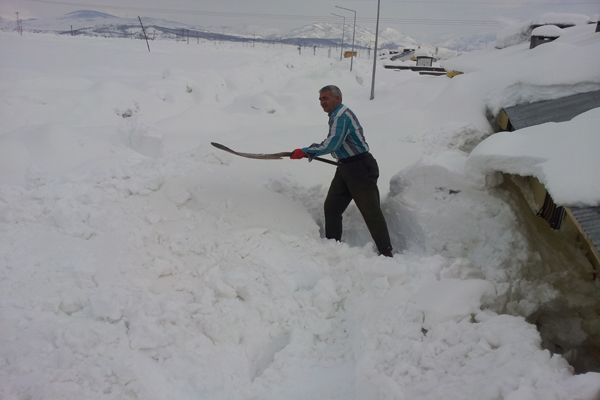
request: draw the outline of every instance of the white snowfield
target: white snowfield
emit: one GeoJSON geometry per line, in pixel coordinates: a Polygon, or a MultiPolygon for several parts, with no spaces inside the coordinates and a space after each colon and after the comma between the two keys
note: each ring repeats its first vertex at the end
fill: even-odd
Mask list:
{"type": "Polygon", "coordinates": [[[522,46],[456,59],[456,65],[472,65],[472,72],[452,79],[378,69],[375,101],[369,101],[371,63],[361,53],[352,72],[324,49],[300,56],[294,47],[249,46],[209,43],[151,42],[151,54],[142,41],[0,33],[0,398],[9,400],[172,399],[265,399],[598,400],[600,373],[575,374],[566,359],[543,349],[537,329],[525,319],[543,305],[563,296],[549,282],[533,280],[532,268],[546,268],[506,196],[480,186],[464,173],[468,152],[491,132],[484,110],[503,106],[506,99],[551,97],[600,87],[600,42],[589,25],[531,51],[522,46]],[[212,140],[245,152],[289,151],[324,139],[328,119],[318,105],[318,88],[331,83],[342,87],[345,103],[357,113],[381,170],[380,185],[383,205],[397,254],[393,259],[377,257],[361,216],[352,204],[345,216],[344,244],[322,239],[322,205],[334,168],[324,163],[287,160],[263,161],[240,158],[211,147],[212,140]],[[575,76],[557,73],[566,69],[565,50],[596,64],[573,63],[575,76]]]}

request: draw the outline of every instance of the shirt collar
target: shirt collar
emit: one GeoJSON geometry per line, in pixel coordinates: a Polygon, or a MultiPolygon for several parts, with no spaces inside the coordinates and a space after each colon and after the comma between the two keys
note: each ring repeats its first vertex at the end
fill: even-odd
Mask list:
{"type": "Polygon", "coordinates": [[[334,110],[329,113],[328,114],[329,118],[330,117],[336,114],[343,106],[343,105],[341,102],[334,110]]]}

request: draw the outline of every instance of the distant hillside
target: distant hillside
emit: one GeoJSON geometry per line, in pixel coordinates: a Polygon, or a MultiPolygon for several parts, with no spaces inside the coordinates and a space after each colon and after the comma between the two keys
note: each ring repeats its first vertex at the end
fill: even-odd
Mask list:
{"type": "MultiPolygon", "coordinates": [[[[349,45],[352,41],[353,25],[347,23],[344,32],[343,32],[341,24],[316,23],[303,26],[293,30],[282,36],[285,39],[297,38],[310,39],[328,39],[338,44],[341,43],[342,33],[344,34],[344,42],[349,45]]],[[[417,45],[417,41],[412,38],[397,31],[391,28],[387,28],[380,31],[379,42],[379,48],[414,47],[417,45]]],[[[375,33],[361,26],[356,25],[355,46],[365,48],[374,46],[375,33]]]]}
{"type": "MultiPolygon", "coordinates": [[[[342,39],[342,24],[315,23],[303,26],[284,34],[273,34],[263,28],[250,26],[222,27],[207,28],[159,18],[141,17],[150,39],[196,39],[239,42],[248,42],[252,41],[306,46],[329,47],[340,46],[342,39]]],[[[144,37],[137,18],[125,18],[93,10],[77,10],[56,18],[30,19],[23,21],[23,31],[106,37],[144,37]]],[[[415,48],[428,45],[419,43],[411,37],[391,28],[385,28],[379,32],[379,49],[415,48]]],[[[355,47],[360,48],[374,47],[375,33],[361,26],[356,26],[355,47]]],[[[350,47],[352,40],[352,25],[347,23],[344,32],[344,47],[350,47]]],[[[15,29],[15,21],[0,19],[0,30],[11,31],[15,29]]]]}
{"type": "Polygon", "coordinates": [[[482,34],[478,35],[473,35],[456,38],[452,38],[441,42],[440,46],[448,48],[455,50],[459,52],[466,52],[488,48],[493,47],[496,41],[496,34],[482,34]]]}
{"type": "Polygon", "coordinates": [[[118,17],[110,14],[93,10],[80,10],[65,14],[65,15],[59,18],[64,19],[84,19],[93,20],[101,18],[118,18],[118,17]]]}

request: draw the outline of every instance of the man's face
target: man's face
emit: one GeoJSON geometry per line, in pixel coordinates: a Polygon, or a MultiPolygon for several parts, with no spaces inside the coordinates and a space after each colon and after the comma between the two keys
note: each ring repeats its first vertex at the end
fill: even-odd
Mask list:
{"type": "Polygon", "coordinates": [[[319,100],[321,106],[326,113],[332,112],[341,102],[341,98],[335,95],[329,91],[325,91],[320,93],[319,100]]]}

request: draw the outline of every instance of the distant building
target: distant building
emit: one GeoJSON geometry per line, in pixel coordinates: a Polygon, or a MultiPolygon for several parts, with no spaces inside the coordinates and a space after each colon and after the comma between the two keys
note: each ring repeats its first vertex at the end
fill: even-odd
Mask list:
{"type": "Polygon", "coordinates": [[[389,63],[384,65],[384,68],[388,69],[403,70],[408,70],[416,72],[422,75],[435,75],[433,76],[446,75],[447,71],[441,67],[433,65],[436,60],[429,52],[423,49],[418,49],[415,51],[411,49],[405,51],[397,57],[391,59],[391,61],[401,60],[397,63],[389,63]],[[409,60],[415,63],[410,65],[409,60]]]}
{"type": "Polygon", "coordinates": [[[416,60],[416,64],[417,66],[426,67],[431,67],[433,64],[434,58],[429,56],[418,56],[416,60]]]}
{"type": "Polygon", "coordinates": [[[412,57],[414,56],[415,50],[410,48],[404,48],[402,52],[398,54],[396,54],[390,57],[390,60],[393,61],[399,60],[402,61],[408,60],[412,57]]]}
{"type": "Polygon", "coordinates": [[[428,52],[423,50],[424,49],[418,49],[415,53],[416,61],[416,65],[420,67],[432,67],[434,61],[434,57],[428,52]]]}

